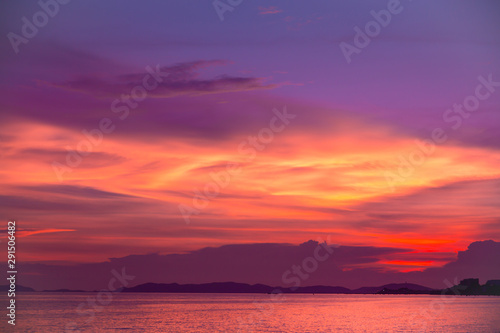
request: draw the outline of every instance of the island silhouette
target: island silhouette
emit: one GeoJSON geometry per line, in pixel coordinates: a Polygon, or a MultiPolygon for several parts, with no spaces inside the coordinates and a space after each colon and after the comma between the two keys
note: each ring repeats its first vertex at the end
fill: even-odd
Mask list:
{"type": "MultiPolygon", "coordinates": [[[[340,286],[327,286],[319,285],[315,286],[293,287],[275,287],[262,284],[252,284],[229,282],[219,282],[198,284],[158,283],[146,283],[127,288],[121,288],[114,291],[118,292],[135,293],[259,293],[276,294],[280,293],[291,294],[403,294],[452,295],[463,295],[467,296],[478,295],[500,296],[500,280],[489,280],[483,285],[479,285],[479,279],[475,278],[462,279],[459,284],[449,288],[443,289],[435,289],[412,283],[393,283],[375,287],[363,287],[355,289],[351,289],[340,286]]],[[[88,292],[82,290],[60,289],[55,290],[43,290],[43,292],[88,292]]],[[[23,286],[17,286],[17,290],[23,292],[37,292],[34,289],[23,286]]],[[[8,290],[8,285],[1,285],[0,290],[8,290]]]]}
{"type": "Polygon", "coordinates": [[[145,293],[149,292],[166,293],[270,293],[323,294],[427,294],[431,295],[435,294],[456,295],[493,295],[500,296],[500,280],[490,280],[484,285],[479,285],[479,279],[472,278],[461,280],[459,284],[450,288],[442,289],[434,289],[416,284],[408,283],[394,283],[376,287],[362,287],[354,290],[339,286],[316,286],[294,287],[285,288],[279,287],[273,287],[261,284],[255,284],[253,285],[241,283],[227,282],[196,284],[177,284],[147,283],[128,288],[123,288],[121,292],[141,292],[145,293]]]}

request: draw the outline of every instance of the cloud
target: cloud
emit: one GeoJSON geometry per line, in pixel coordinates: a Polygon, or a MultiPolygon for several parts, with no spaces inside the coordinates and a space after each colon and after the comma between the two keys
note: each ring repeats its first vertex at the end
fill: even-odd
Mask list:
{"type": "Polygon", "coordinates": [[[463,251],[459,251],[455,260],[437,268],[429,268],[421,272],[413,272],[408,275],[430,285],[439,285],[444,286],[444,279],[451,281],[474,277],[479,278],[483,284],[487,280],[500,278],[500,242],[496,242],[492,240],[487,240],[483,241],[477,241],[472,243],[463,251]]]}
{"type": "Polygon", "coordinates": [[[312,14],[307,17],[300,17],[288,16],[282,19],[286,23],[287,27],[287,30],[296,31],[300,30],[304,27],[316,22],[324,19],[324,17],[316,14],[312,14]]]}
{"type": "MultiPolygon", "coordinates": [[[[157,87],[148,92],[148,97],[165,98],[183,95],[194,95],[215,94],[231,92],[256,90],[263,89],[275,89],[277,85],[272,84],[264,85],[264,78],[240,77],[225,75],[220,75],[210,79],[203,79],[199,78],[200,74],[196,72],[207,67],[223,65],[228,63],[227,61],[217,60],[212,61],[196,61],[177,64],[169,66],[160,67],[158,71],[161,73],[161,82],[159,82],[157,87]]],[[[119,75],[113,79],[104,79],[94,76],[77,79],[58,84],[46,84],[66,89],[90,94],[94,96],[101,97],[115,98],[123,94],[129,94],[132,89],[136,86],[143,86],[143,79],[147,76],[151,77],[148,71],[141,73],[132,73],[119,75]]]]}
{"type": "MultiPolygon", "coordinates": [[[[106,280],[105,272],[117,267],[126,267],[127,272],[133,275],[138,274],[134,284],[149,282],[168,282],[195,283],[221,281],[230,281],[281,285],[283,272],[295,264],[301,264],[302,260],[312,255],[319,242],[311,241],[299,245],[283,244],[244,244],[205,248],[184,254],[161,255],[157,254],[143,255],[133,255],[125,257],[112,259],[108,262],[95,264],[85,264],[69,267],[45,265],[24,265],[23,270],[28,274],[33,270],[45,276],[37,276],[37,281],[24,281],[28,285],[36,284],[35,288],[50,288],[57,285],[61,288],[70,287],[98,288],[97,280],[106,280]],[[56,277],[64,275],[64,279],[56,277]],[[99,272],[104,273],[99,277],[99,272]]],[[[403,249],[376,248],[364,247],[339,249],[339,253],[323,264],[321,273],[307,283],[325,283],[329,280],[328,275],[333,276],[341,271],[335,262],[338,257],[340,267],[347,262],[356,263],[374,262],[377,255],[407,251],[403,249]]]]}
{"type": "MultiPolygon", "coordinates": [[[[287,287],[286,283],[282,280],[283,273],[296,265],[300,266],[305,258],[313,256],[319,243],[312,240],[298,245],[270,243],[228,245],[217,247],[210,247],[185,253],[162,255],[158,254],[134,255],[111,259],[107,262],[66,266],[58,266],[43,264],[23,264],[22,283],[37,289],[52,288],[73,288],[98,289],[106,282],[112,269],[119,269],[125,267],[127,274],[136,276],[134,285],[148,282],[165,283],[199,283],[231,281],[249,283],[259,283],[287,287]],[[32,272],[41,274],[34,279],[30,277],[32,272]]],[[[340,285],[352,288],[381,285],[386,283],[406,281],[425,285],[436,288],[445,288],[444,279],[452,281],[457,278],[478,277],[483,282],[500,277],[500,243],[489,240],[474,242],[464,251],[460,251],[453,261],[441,267],[428,268],[420,272],[403,273],[384,269],[377,265],[377,261],[386,261],[399,262],[403,256],[408,264],[440,260],[451,259],[452,253],[431,253],[427,256],[422,253],[413,253],[411,249],[391,247],[353,246],[342,246],[333,248],[333,252],[327,260],[318,264],[318,270],[311,272],[302,285],[340,285]]]]}
{"type": "Polygon", "coordinates": [[[37,192],[41,192],[45,194],[50,193],[67,195],[71,197],[89,198],[96,199],[117,198],[115,199],[126,198],[136,198],[138,197],[113,192],[105,191],[90,187],[86,186],[65,185],[47,184],[39,184],[41,185],[18,186],[17,189],[24,190],[28,190],[37,192]]]}
{"type": "Polygon", "coordinates": [[[259,14],[262,15],[276,14],[282,12],[284,11],[280,9],[279,9],[275,6],[266,7],[260,6],[259,7],[259,14]]]}
{"type": "Polygon", "coordinates": [[[365,202],[352,208],[357,211],[365,212],[368,219],[363,222],[359,222],[364,229],[368,228],[383,230],[390,234],[399,228],[398,225],[413,228],[413,233],[409,230],[399,238],[407,239],[410,243],[412,237],[421,238],[421,233],[427,233],[432,227],[434,236],[439,240],[473,240],[481,237],[486,228],[492,232],[498,232],[500,228],[499,223],[494,223],[500,215],[500,210],[498,203],[500,196],[500,178],[480,179],[463,180],[452,182],[438,186],[416,189],[405,194],[380,197],[376,200],[365,202]],[[470,220],[475,220],[475,224],[471,225],[470,220]]]}
{"type": "Polygon", "coordinates": [[[44,229],[40,230],[20,230],[16,231],[16,235],[19,237],[25,237],[38,234],[52,233],[65,232],[69,232],[76,231],[76,229],[44,229]]]}
{"type": "MultiPolygon", "coordinates": [[[[75,228],[78,224],[86,221],[86,227],[99,225],[99,219],[112,219],[113,216],[120,217],[125,213],[129,214],[130,218],[145,217],[153,212],[167,216],[173,212],[178,213],[176,205],[165,200],[159,200],[152,198],[131,195],[122,193],[103,190],[87,186],[42,184],[32,185],[8,186],[10,192],[16,195],[0,195],[0,209],[4,218],[9,218],[13,216],[20,220],[27,220],[26,224],[36,224],[43,220],[45,225],[58,229],[65,225],[75,228]],[[46,218],[48,214],[52,214],[50,218],[46,218]]],[[[119,218],[125,220],[127,218],[119,218]]]]}
{"type": "MultiPolygon", "coordinates": [[[[60,149],[32,148],[25,148],[27,149],[12,150],[9,158],[17,162],[24,160],[35,160],[43,162],[49,165],[55,161],[65,161],[68,155],[68,151],[60,149]]],[[[78,168],[88,169],[116,166],[125,162],[128,159],[115,153],[100,152],[96,151],[97,152],[90,152],[86,154],[78,168]]]]}

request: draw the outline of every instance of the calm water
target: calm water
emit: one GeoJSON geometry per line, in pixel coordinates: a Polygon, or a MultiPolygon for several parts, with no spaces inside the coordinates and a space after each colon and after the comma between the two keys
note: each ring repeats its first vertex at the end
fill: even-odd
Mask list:
{"type": "MultiPolygon", "coordinates": [[[[413,296],[393,295],[286,295],[279,300],[265,294],[116,294],[110,300],[103,298],[103,303],[110,302],[95,312],[90,311],[88,302],[97,296],[93,293],[30,293],[17,296],[17,312],[15,332],[232,332],[420,332],[500,332],[500,297],[449,297],[418,295],[413,296]]],[[[13,331],[7,324],[5,318],[0,325],[0,331],[13,331]]]]}

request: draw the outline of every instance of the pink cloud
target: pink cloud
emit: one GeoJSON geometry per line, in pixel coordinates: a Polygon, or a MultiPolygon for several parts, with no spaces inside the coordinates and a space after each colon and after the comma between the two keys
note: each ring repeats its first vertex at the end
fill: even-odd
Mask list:
{"type": "Polygon", "coordinates": [[[259,9],[259,14],[262,15],[274,14],[282,12],[283,11],[279,9],[275,6],[265,7],[260,6],[259,9]]]}

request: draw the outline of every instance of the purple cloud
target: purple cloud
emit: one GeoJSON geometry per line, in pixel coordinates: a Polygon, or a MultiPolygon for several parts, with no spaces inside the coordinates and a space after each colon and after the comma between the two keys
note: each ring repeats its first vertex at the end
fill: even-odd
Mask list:
{"type": "MultiPolygon", "coordinates": [[[[282,274],[295,265],[301,265],[305,258],[313,256],[318,245],[317,241],[309,241],[300,245],[280,244],[251,244],[229,245],[213,248],[206,248],[183,254],[158,255],[160,254],[136,255],[111,259],[107,262],[66,266],[58,266],[43,264],[23,264],[22,283],[37,289],[64,288],[73,288],[94,289],[101,288],[111,270],[126,267],[127,274],[135,275],[134,285],[148,282],[163,283],[201,283],[230,281],[248,283],[260,283],[286,287],[282,274]]],[[[467,250],[459,252],[455,260],[439,268],[428,268],[422,272],[401,273],[393,271],[383,271],[377,268],[350,268],[406,254],[405,258],[411,258],[411,249],[367,246],[342,246],[333,249],[333,253],[326,261],[319,263],[318,269],[303,281],[303,285],[339,285],[354,288],[406,281],[425,285],[436,288],[444,288],[444,278],[451,281],[455,278],[479,277],[482,282],[500,277],[500,243],[489,240],[470,244],[467,250]]],[[[419,254],[414,258],[419,259],[423,255],[419,254]]],[[[439,259],[446,254],[438,254],[439,259]]]]}
{"type": "Polygon", "coordinates": [[[211,79],[201,79],[198,70],[211,66],[224,65],[228,63],[227,61],[217,60],[212,61],[196,61],[176,64],[174,65],[161,67],[157,70],[150,67],[145,73],[137,73],[123,74],[113,78],[102,78],[94,76],[90,77],[84,77],[58,84],[47,84],[65,89],[87,93],[99,97],[115,97],[120,95],[129,93],[135,86],[144,86],[144,78],[149,76],[149,80],[153,81],[157,76],[159,81],[156,87],[149,92],[149,97],[164,98],[183,95],[193,95],[212,94],[263,89],[272,89],[278,86],[274,84],[264,85],[264,78],[240,77],[225,75],[220,75],[211,79]]]}

